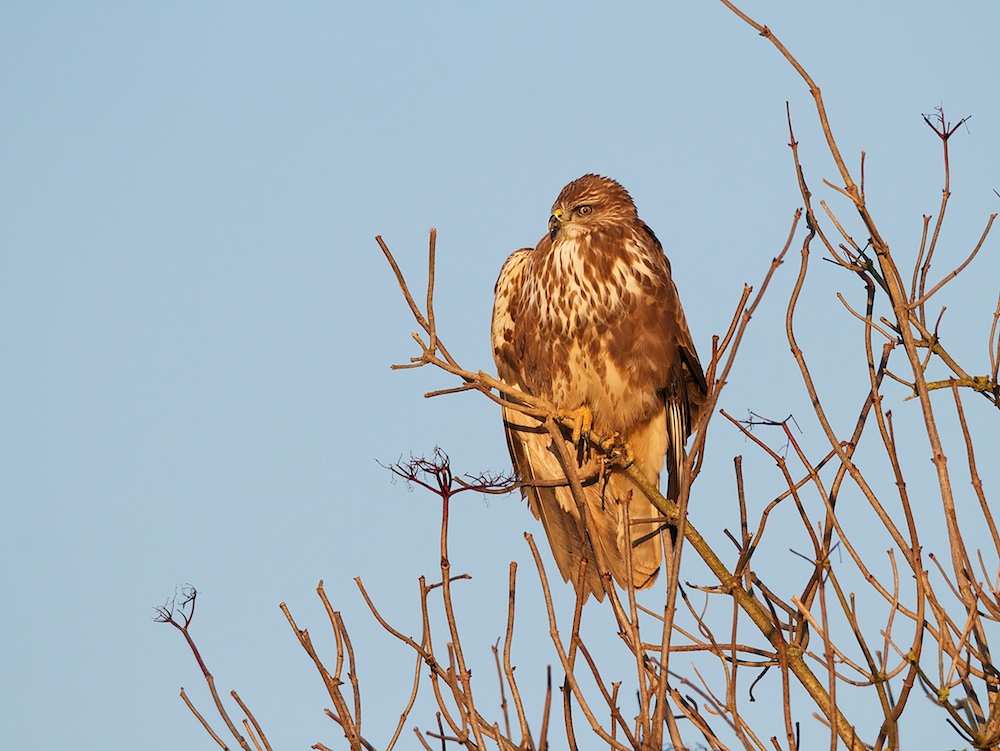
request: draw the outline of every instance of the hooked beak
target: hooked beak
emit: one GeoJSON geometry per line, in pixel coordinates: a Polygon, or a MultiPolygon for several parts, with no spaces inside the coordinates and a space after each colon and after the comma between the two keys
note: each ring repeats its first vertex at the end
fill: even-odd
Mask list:
{"type": "Polygon", "coordinates": [[[548,223],[550,240],[554,241],[560,229],[561,225],[569,221],[565,216],[564,212],[559,208],[555,208],[553,211],[548,223]]]}

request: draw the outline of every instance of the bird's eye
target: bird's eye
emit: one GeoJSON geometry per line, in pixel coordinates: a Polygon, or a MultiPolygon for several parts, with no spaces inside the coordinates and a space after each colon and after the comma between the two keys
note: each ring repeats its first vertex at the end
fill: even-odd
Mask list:
{"type": "Polygon", "coordinates": [[[577,207],[577,212],[581,215],[590,215],[593,211],[593,207],[589,205],[584,205],[577,207]]]}

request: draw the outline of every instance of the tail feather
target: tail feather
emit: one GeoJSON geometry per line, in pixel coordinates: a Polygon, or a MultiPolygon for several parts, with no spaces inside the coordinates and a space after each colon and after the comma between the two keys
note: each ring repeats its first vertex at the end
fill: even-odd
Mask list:
{"type": "MultiPolygon", "coordinates": [[[[666,403],[666,425],[669,444],[666,457],[668,477],[667,490],[667,498],[675,503],[679,503],[681,493],[682,475],[685,459],[685,445],[688,434],[689,417],[686,400],[675,398],[667,398],[666,403]]],[[[678,535],[678,530],[676,526],[670,526],[671,542],[676,546],[678,535]]]]}

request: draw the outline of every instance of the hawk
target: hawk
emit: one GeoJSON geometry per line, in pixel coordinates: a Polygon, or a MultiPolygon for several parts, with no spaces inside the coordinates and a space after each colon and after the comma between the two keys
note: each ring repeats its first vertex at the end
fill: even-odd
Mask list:
{"type": "MultiPolygon", "coordinates": [[[[708,388],[663,248],[652,230],[640,219],[630,194],[615,180],[589,173],[565,186],[553,205],[547,233],[534,248],[516,250],[504,263],[496,286],[491,331],[495,359],[502,382],[550,402],[563,413],[576,415],[585,439],[592,420],[594,435],[613,436],[629,448],[635,469],[655,487],[666,461],[669,498],[678,499],[684,448],[708,388]]],[[[570,446],[583,487],[591,525],[583,518],[566,482],[566,473],[549,433],[536,419],[505,406],[503,415],[508,447],[531,511],[541,520],[563,579],[576,582],[581,559],[588,562],[584,591],[603,601],[604,591],[595,548],[619,586],[649,587],[654,582],[661,564],[661,515],[625,473],[603,467],[600,452],[586,453],[570,446]],[[643,520],[626,528],[622,504],[627,499],[630,520],[643,520]],[[631,569],[626,571],[626,549],[631,546],[631,569]]]]}

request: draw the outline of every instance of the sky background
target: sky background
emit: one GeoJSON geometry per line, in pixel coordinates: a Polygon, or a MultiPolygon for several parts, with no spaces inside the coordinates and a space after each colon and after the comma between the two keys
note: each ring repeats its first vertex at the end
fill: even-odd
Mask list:
{"type": "MultiPolygon", "coordinates": [[[[0,16],[0,618],[0,748],[214,748],[176,694],[183,685],[203,710],[210,709],[202,678],[178,634],[152,621],[153,610],[187,582],[201,591],[194,633],[222,691],[237,688],[278,748],[344,743],[328,718],[322,684],[277,607],[283,600],[332,656],[325,616],[313,590],[321,578],[352,632],[364,687],[366,735],[383,745],[408,695],[413,662],[368,616],[352,579],[359,575],[391,621],[410,634],[418,633],[416,577],[437,573],[435,498],[397,482],[378,464],[443,447],[459,474],[510,468],[496,406],[471,394],[424,400],[423,392],[456,384],[442,373],[388,369],[418,353],[408,334],[415,326],[373,237],[382,234],[417,290],[423,289],[428,228],[439,229],[437,317],[443,341],[466,368],[492,370],[489,330],[493,283],[507,254],[542,237],[552,202],[565,182],[594,171],[622,181],[665,246],[703,361],[728,323],[745,282],[756,286],[783,243],[800,198],[791,164],[785,109],[788,100],[811,188],[858,231],[843,200],[820,183],[836,179],[806,87],[772,47],[719,3],[178,3],[3,3],[0,16]]],[[[1000,6],[992,2],[895,2],[745,2],[742,8],[775,31],[821,85],[833,127],[852,170],[865,149],[868,203],[897,255],[913,257],[924,214],[937,214],[941,191],[940,145],[919,116],[943,104],[950,120],[973,116],[952,142],[952,203],[935,270],[942,274],[967,255],[1000,197],[1000,102],[996,95],[1000,6]]],[[[522,532],[542,529],[517,498],[465,495],[453,514],[453,565],[474,577],[457,588],[467,644],[488,705],[495,682],[489,648],[502,633],[508,562],[519,560],[524,643],[514,646],[525,690],[537,698],[552,651],[526,631],[539,624],[537,586],[522,532]]],[[[781,322],[799,259],[794,249],[755,319],[721,406],[738,417],[795,415],[816,457],[827,451],[790,357],[781,322]]],[[[802,302],[801,340],[840,430],[849,431],[865,392],[860,329],[834,296],[864,301],[858,282],[816,256],[802,302]]],[[[749,506],[758,512],[782,487],[775,470],[721,418],[712,424],[706,469],[691,499],[691,522],[722,547],[722,528],[737,529],[732,455],[747,456],[749,506]]],[[[969,272],[945,290],[942,335],[971,371],[987,372],[986,340],[1000,280],[995,237],[969,272]]],[[[916,732],[939,748],[958,742],[940,714],[929,712],[916,732]]],[[[792,594],[809,567],[780,543],[767,561],[789,572],[792,594]]],[[[916,403],[888,389],[901,436],[918,424],[916,403]]],[[[972,425],[995,447],[997,417],[967,396],[972,425]]],[[[931,477],[928,447],[914,430],[912,487],[931,477]]],[[[987,491],[997,489],[998,470],[983,458],[987,491]]],[[[407,725],[431,726],[432,714],[416,712],[407,725]]],[[[606,643],[608,659],[622,659],[620,644],[606,643]]],[[[930,493],[923,514],[939,516],[930,493]]],[[[767,735],[783,732],[772,715],[767,735]]]]}

